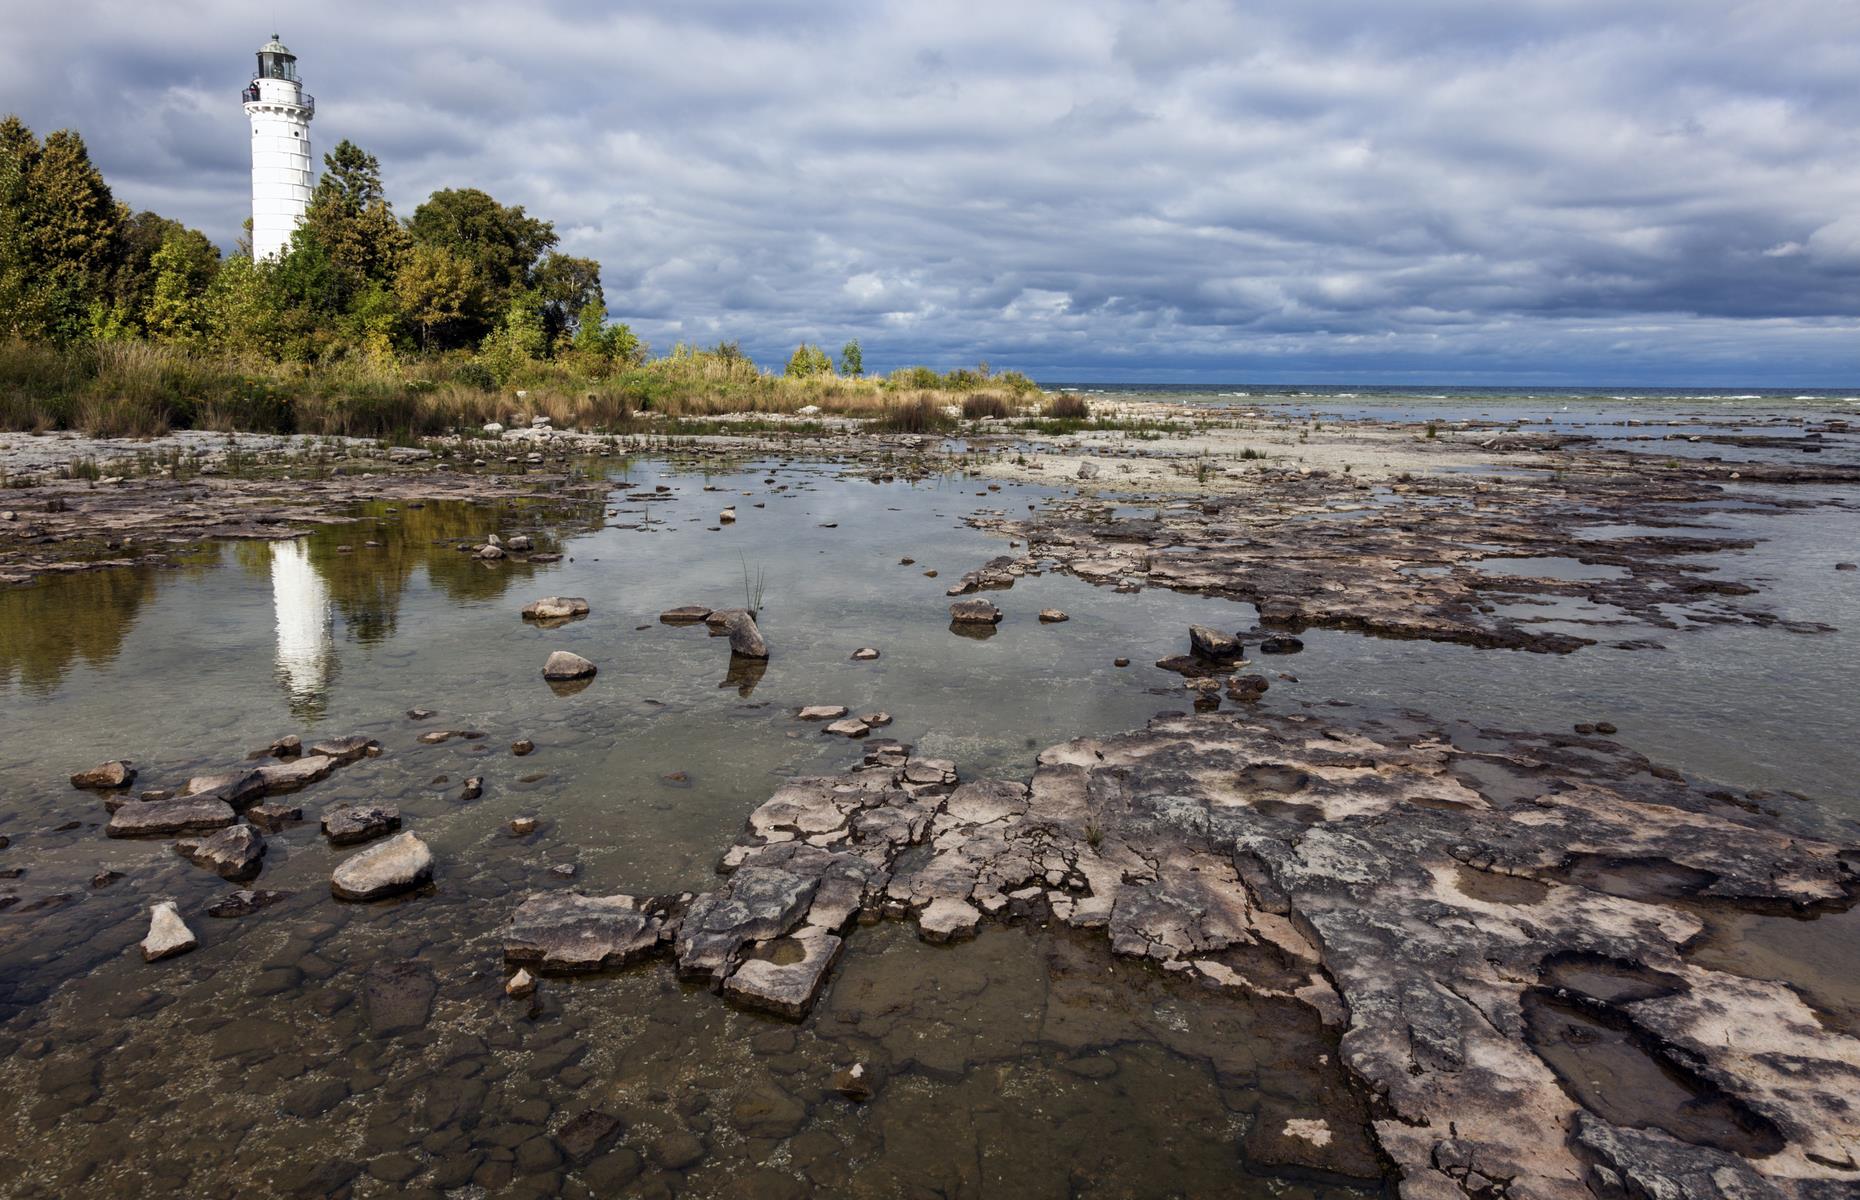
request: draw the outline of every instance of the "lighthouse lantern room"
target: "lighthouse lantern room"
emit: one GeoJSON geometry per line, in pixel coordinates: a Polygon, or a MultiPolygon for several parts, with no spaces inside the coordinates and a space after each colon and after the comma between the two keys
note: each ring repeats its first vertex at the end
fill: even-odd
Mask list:
{"type": "Polygon", "coordinates": [[[255,259],[274,258],[284,251],[310,200],[313,180],[309,124],[315,113],[314,98],[305,92],[297,73],[296,58],[274,35],[257,53],[257,71],[243,93],[244,107],[250,121],[252,145],[252,251],[255,259]]]}

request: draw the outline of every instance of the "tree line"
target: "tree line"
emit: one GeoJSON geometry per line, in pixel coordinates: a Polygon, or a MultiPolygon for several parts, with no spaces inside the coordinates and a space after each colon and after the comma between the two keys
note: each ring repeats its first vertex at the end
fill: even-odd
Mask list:
{"type": "Polygon", "coordinates": [[[565,357],[598,372],[643,361],[647,350],[625,324],[608,324],[598,261],[559,252],[554,225],[472,187],[436,191],[405,220],[395,213],[382,185],[378,159],[345,139],[324,157],[325,168],[286,251],[275,259],[254,261],[247,246],[225,258],[207,235],[152,212],[135,212],[115,199],[77,131],[59,130],[40,140],[17,116],[0,119],[0,337],[57,343],[138,338],[307,364],[350,357],[469,351],[499,383],[524,362],[565,357]]]}

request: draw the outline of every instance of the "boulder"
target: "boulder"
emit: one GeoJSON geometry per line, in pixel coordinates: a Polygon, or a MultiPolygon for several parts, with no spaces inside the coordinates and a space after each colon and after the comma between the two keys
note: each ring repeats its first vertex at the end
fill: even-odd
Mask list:
{"type": "Polygon", "coordinates": [[[992,602],[981,598],[972,598],[958,601],[949,606],[951,621],[956,624],[998,624],[1002,618],[1002,613],[992,602]]]}
{"type": "Polygon", "coordinates": [[[267,847],[264,837],[248,823],[223,828],[203,839],[185,840],[176,843],[174,848],[177,853],[196,865],[212,871],[229,881],[240,882],[252,879],[259,873],[267,847]]]}
{"type": "Polygon", "coordinates": [[[509,550],[515,552],[528,552],[533,549],[533,541],[529,535],[518,534],[513,536],[507,541],[506,545],[509,550]]]}
{"type": "Polygon", "coordinates": [[[719,633],[726,633],[738,617],[747,616],[753,619],[757,614],[750,609],[737,607],[710,611],[703,619],[706,625],[719,633]]]}
{"type": "Polygon", "coordinates": [[[123,805],[113,813],[105,830],[107,836],[117,838],[209,832],[235,823],[237,815],[231,805],[222,799],[207,797],[148,802],[135,802],[123,805]]]}
{"type": "Polygon", "coordinates": [[[332,844],[337,846],[356,844],[384,835],[400,828],[401,820],[397,807],[370,805],[359,806],[343,803],[325,811],[321,819],[322,831],[332,844]]]}
{"type": "Polygon", "coordinates": [[[1247,674],[1233,677],[1227,684],[1227,694],[1229,698],[1242,702],[1255,702],[1269,689],[1269,681],[1261,674],[1247,674]]]}
{"type": "Polygon", "coordinates": [[[755,659],[765,659],[769,657],[769,649],[752,615],[743,611],[728,626],[730,647],[733,655],[755,659]]]}
{"type": "Polygon", "coordinates": [[[410,890],[432,880],[434,861],[430,849],[412,832],[405,832],[356,854],[337,866],[331,877],[332,893],[340,900],[367,901],[410,890]]]}
{"type": "Polygon", "coordinates": [[[589,678],[596,674],[597,669],[594,663],[572,652],[558,650],[551,653],[543,669],[543,677],[548,680],[573,680],[589,678]]]}
{"type": "Polygon", "coordinates": [[[1203,659],[1218,660],[1234,659],[1240,656],[1243,648],[1238,639],[1231,635],[1202,625],[1192,625],[1189,631],[1192,655],[1203,659]]]}
{"type": "Polygon", "coordinates": [[[482,560],[498,560],[505,557],[505,552],[502,547],[491,544],[487,544],[477,549],[476,556],[482,560]]]}
{"type": "Polygon", "coordinates": [[[530,602],[520,612],[525,620],[565,620],[586,616],[591,611],[589,603],[585,599],[577,597],[546,597],[530,602]]]}
{"type": "Polygon", "coordinates": [[[70,782],[75,789],[102,790],[122,788],[129,786],[138,774],[129,760],[112,760],[71,775],[70,782]]]}
{"type": "Polygon", "coordinates": [[[665,936],[665,927],[658,917],[644,910],[641,900],[625,895],[590,897],[565,891],[532,895],[519,905],[505,932],[504,949],[507,962],[534,966],[541,970],[567,972],[593,971],[637,961],[656,949],[665,936]]]}
{"type": "Polygon", "coordinates": [[[164,900],[152,906],[149,932],[139,945],[145,961],[154,962],[190,951],[198,947],[198,940],[182,919],[174,902],[164,900]]]}

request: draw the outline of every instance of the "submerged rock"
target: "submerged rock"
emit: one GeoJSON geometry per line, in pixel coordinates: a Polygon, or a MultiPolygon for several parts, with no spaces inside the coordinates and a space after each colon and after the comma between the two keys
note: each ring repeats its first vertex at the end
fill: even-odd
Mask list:
{"type": "Polygon", "coordinates": [[[249,824],[240,824],[221,829],[205,839],[178,841],[174,847],[176,853],[198,866],[211,870],[229,881],[239,882],[251,879],[259,873],[266,850],[265,838],[249,824]]]}
{"type": "Polygon", "coordinates": [[[557,650],[551,653],[543,669],[543,675],[546,680],[578,680],[592,677],[597,671],[596,665],[587,659],[568,651],[557,650]]]}
{"type": "Polygon", "coordinates": [[[245,812],[245,818],[255,826],[267,833],[277,833],[287,825],[303,820],[303,810],[299,805],[271,802],[256,804],[245,812]]]}
{"type": "Polygon", "coordinates": [[[171,901],[160,901],[152,907],[149,931],[140,944],[140,950],[146,962],[154,962],[190,951],[198,947],[198,940],[182,919],[175,903],[171,901]]]}
{"type": "Polygon", "coordinates": [[[332,874],[332,893],[339,899],[358,901],[377,899],[415,888],[431,880],[434,862],[430,849],[412,832],[403,833],[360,852],[338,865],[332,874]]]}
{"type": "Polygon", "coordinates": [[[267,890],[241,889],[207,906],[206,913],[210,918],[234,918],[246,916],[286,899],[290,893],[267,890]]]}
{"type": "Polygon", "coordinates": [[[706,622],[713,612],[709,607],[698,605],[679,607],[663,611],[659,614],[659,621],[668,624],[693,624],[706,622]]]}
{"type": "Polygon", "coordinates": [[[129,760],[113,760],[73,774],[69,780],[74,788],[90,790],[105,790],[129,787],[138,773],[129,760]]]}

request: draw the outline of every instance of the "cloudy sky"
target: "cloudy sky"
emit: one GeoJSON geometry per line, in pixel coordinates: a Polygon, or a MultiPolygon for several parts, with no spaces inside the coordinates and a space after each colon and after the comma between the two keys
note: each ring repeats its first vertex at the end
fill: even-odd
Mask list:
{"type": "Polygon", "coordinates": [[[388,5],[337,0],[0,0],[0,105],[39,130],[77,126],[122,199],[193,223],[230,247],[248,210],[248,140],[238,92],[274,23],[319,102],[311,134],[319,154],[346,136],[380,157],[391,196],[403,215],[439,186],[476,186],[555,222],[566,250],[600,258],[611,310],[655,345],[736,338],[763,363],[779,362],[796,341],[863,340],[868,364],[993,362],[1056,380],[1860,385],[1860,4],[1850,0],[1151,0],[889,0],[612,4],[592,0],[388,5]]]}

